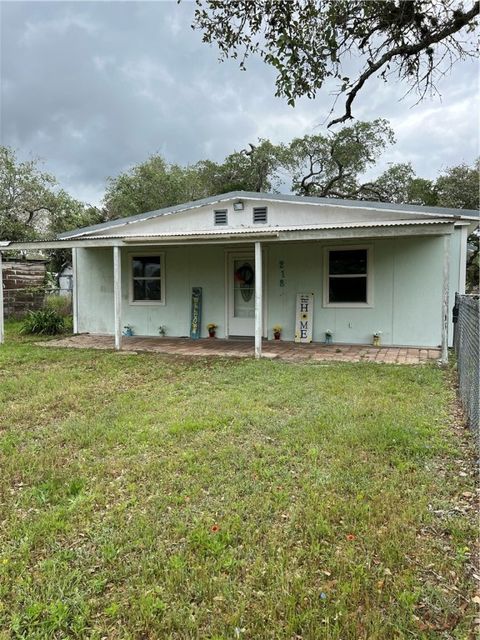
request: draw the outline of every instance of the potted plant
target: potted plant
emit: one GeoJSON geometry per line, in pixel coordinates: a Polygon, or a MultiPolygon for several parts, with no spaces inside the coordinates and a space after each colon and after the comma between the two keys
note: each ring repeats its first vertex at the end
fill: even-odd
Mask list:
{"type": "Polygon", "coordinates": [[[373,333],[373,346],[377,346],[377,347],[381,346],[381,336],[382,332],[378,330],[373,333]]]}
{"type": "Polygon", "coordinates": [[[214,338],[216,334],[216,330],[218,326],[214,323],[209,323],[207,326],[207,328],[209,335],[210,338],[214,338]]]}
{"type": "Polygon", "coordinates": [[[327,344],[331,344],[332,342],[333,332],[329,329],[328,328],[325,332],[325,343],[327,344]]]}
{"type": "Polygon", "coordinates": [[[274,325],[272,329],[275,341],[276,340],[280,340],[282,328],[282,326],[277,324],[278,325],[274,325]]]}
{"type": "Polygon", "coordinates": [[[160,325],[158,331],[159,329],[159,334],[161,337],[165,337],[166,335],[166,326],[164,325],[160,325]]]}
{"type": "Polygon", "coordinates": [[[124,326],[123,335],[127,337],[132,336],[134,335],[133,328],[131,325],[126,325],[124,326]]]}

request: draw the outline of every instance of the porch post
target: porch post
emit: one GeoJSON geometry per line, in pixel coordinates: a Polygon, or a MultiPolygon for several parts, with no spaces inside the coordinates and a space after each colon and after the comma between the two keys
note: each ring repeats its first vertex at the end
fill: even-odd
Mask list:
{"type": "Polygon", "coordinates": [[[441,358],[441,364],[448,364],[448,339],[449,317],[449,291],[450,269],[450,234],[444,235],[443,258],[443,289],[442,312],[442,324],[441,345],[442,349],[441,358]]]}
{"type": "Polygon", "coordinates": [[[263,304],[263,293],[262,260],[262,247],[260,242],[255,242],[255,358],[260,358],[262,351],[262,334],[263,320],[262,316],[263,304]]]}
{"type": "Polygon", "coordinates": [[[122,297],[121,286],[121,261],[120,246],[113,246],[113,268],[114,290],[114,320],[115,342],[115,349],[120,350],[122,345],[121,304],[122,297]]]}
{"type": "Polygon", "coordinates": [[[72,302],[73,324],[73,333],[76,334],[78,333],[78,300],[77,277],[77,249],[72,247],[72,302]]]}
{"type": "Polygon", "coordinates": [[[4,343],[4,310],[3,289],[3,276],[2,257],[2,253],[0,250],[0,344],[4,343]]]}

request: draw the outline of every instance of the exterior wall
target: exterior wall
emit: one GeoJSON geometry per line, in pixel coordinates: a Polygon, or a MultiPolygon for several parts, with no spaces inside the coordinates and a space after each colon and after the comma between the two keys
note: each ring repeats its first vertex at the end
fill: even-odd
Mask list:
{"type": "MultiPolygon", "coordinates": [[[[282,339],[293,340],[294,334],[296,293],[314,292],[314,341],[324,341],[327,328],[333,331],[335,343],[371,343],[373,331],[382,330],[382,345],[438,346],[441,341],[443,269],[443,251],[444,241],[442,236],[425,236],[382,239],[363,241],[272,243],[265,246],[265,325],[268,329],[268,338],[272,337],[271,327],[277,323],[283,326],[282,339]],[[373,306],[369,308],[327,308],[323,306],[323,264],[325,247],[356,245],[371,245],[373,253],[373,306]],[[284,286],[280,286],[280,262],[284,263],[285,279],[284,286]]],[[[167,247],[158,249],[165,253],[166,305],[135,305],[129,303],[129,253],[139,253],[141,249],[122,248],[122,325],[131,324],[136,335],[158,335],[158,325],[165,325],[169,336],[189,336],[191,290],[195,285],[203,288],[202,335],[207,336],[206,324],[213,321],[219,325],[217,336],[225,337],[225,257],[227,249],[242,251],[240,247],[213,245],[197,245],[188,247],[167,247]]],[[[112,249],[78,249],[78,284],[79,332],[113,333],[113,266],[112,249]]],[[[459,276],[460,230],[456,230],[451,240],[451,269],[450,300],[453,307],[454,292],[458,290],[459,276]]],[[[146,251],[156,251],[151,246],[146,251]]]]}
{"type": "MultiPolygon", "coordinates": [[[[179,247],[169,247],[161,250],[165,255],[165,305],[148,305],[130,304],[130,299],[129,254],[140,253],[143,249],[122,249],[122,325],[132,325],[136,335],[158,335],[158,327],[165,324],[168,336],[188,336],[190,332],[190,311],[192,287],[199,286],[203,288],[202,323],[202,335],[207,335],[206,324],[213,321],[219,324],[218,337],[224,337],[225,297],[225,252],[222,246],[194,246],[189,248],[179,247]]],[[[77,249],[78,273],[77,279],[79,318],[78,332],[113,333],[114,327],[113,304],[113,256],[111,248],[103,249],[77,249]]],[[[144,251],[156,251],[150,247],[144,251]]]]}

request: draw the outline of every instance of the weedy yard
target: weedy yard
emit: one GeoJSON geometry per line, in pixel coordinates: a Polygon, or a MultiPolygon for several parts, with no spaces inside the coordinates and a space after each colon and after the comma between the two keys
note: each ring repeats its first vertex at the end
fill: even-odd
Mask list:
{"type": "Polygon", "coordinates": [[[471,568],[476,522],[470,499],[474,491],[466,432],[452,426],[453,392],[448,373],[432,365],[319,364],[223,359],[181,359],[150,354],[128,355],[86,350],[46,349],[16,335],[14,325],[0,350],[0,590],[0,638],[185,639],[312,639],[471,638],[475,608],[471,568]]]}

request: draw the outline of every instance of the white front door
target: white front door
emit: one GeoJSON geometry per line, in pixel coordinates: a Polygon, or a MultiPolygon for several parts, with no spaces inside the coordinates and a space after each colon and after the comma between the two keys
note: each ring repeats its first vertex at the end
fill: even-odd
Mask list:
{"type": "Polygon", "coordinates": [[[228,262],[228,335],[233,336],[254,336],[255,332],[255,264],[254,253],[246,253],[230,254],[228,262]]]}

